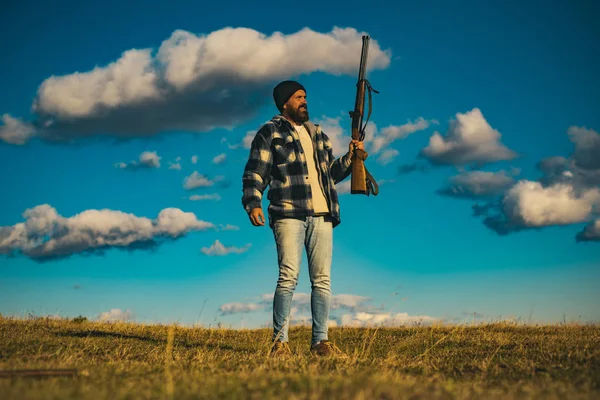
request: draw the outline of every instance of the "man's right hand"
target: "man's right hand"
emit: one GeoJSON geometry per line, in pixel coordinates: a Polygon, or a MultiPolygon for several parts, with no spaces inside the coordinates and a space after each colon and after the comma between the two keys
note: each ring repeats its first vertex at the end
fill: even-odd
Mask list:
{"type": "Polygon", "coordinates": [[[265,222],[265,218],[263,213],[262,208],[257,207],[257,208],[252,209],[249,215],[250,220],[253,225],[256,226],[264,226],[265,222]]]}

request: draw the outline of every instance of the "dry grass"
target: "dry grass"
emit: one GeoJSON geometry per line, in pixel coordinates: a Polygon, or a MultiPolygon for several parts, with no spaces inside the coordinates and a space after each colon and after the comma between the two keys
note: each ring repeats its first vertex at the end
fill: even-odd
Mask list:
{"type": "Polygon", "coordinates": [[[317,359],[309,355],[310,327],[291,327],[290,343],[295,355],[287,360],[273,360],[268,357],[271,329],[241,330],[190,328],[177,326],[82,322],[39,318],[20,320],[0,317],[0,371],[30,368],[76,368],[81,372],[77,377],[27,378],[0,378],[0,391],[3,399],[115,399],[136,398],[184,399],[193,398],[214,399],[233,398],[256,399],[509,399],[600,399],[600,325],[574,325],[530,326],[502,323],[467,326],[418,326],[398,328],[330,328],[330,338],[351,356],[347,360],[317,359]]]}

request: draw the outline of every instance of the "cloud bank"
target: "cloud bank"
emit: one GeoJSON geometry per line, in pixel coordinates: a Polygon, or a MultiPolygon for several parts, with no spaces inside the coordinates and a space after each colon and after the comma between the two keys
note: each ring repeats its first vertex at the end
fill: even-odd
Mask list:
{"type": "MultiPolygon", "coordinates": [[[[40,84],[32,107],[37,119],[31,124],[6,115],[0,128],[0,138],[10,144],[23,144],[35,134],[44,140],[70,142],[84,138],[102,136],[123,139],[152,136],[168,131],[205,132],[220,127],[229,129],[253,117],[259,108],[271,101],[272,86],[281,80],[314,72],[354,75],[358,69],[363,33],[351,28],[334,27],[329,33],[316,32],[308,28],[287,35],[277,31],[268,35],[252,29],[227,27],[207,34],[197,34],[183,30],[175,30],[156,50],[148,48],[127,50],[115,61],[88,71],[49,77],[40,84]],[[306,55],[298,59],[297,54],[306,55]]],[[[368,65],[369,69],[386,69],[391,61],[390,50],[382,50],[376,40],[371,39],[368,65]]]]}
{"type": "MultiPolygon", "coordinates": [[[[396,313],[386,312],[381,309],[365,304],[372,300],[370,297],[348,294],[332,295],[331,304],[332,315],[328,326],[365,327],[381,326],[388,327],[410,325],[427,325],[438,321],[430,316],[412,316],[405,313],[396,313]],[[337,318],[334,313],[342,311],[337,318]]],[[[273,293],[261,294],[258,301],[228,303],[221,305],[219,310],[221,315],[227,315],[244,314],[259,311],[272,312],[273,293]]],[[[296,292],[293,297],[290,313],[290,325],[304,325],[312,323],[310,312],[311,308],[311,293],[296,292]]]]}
{"type": "Polygon", "coordinates": [[[464,172],[450,178],[450,185],[439,190],[438,194],[451,197],[468,199],[487,198],[494,197],[501,194],[507,189],[515,183],[514,178],[507,175],[506,171],[502,170],[497,172],[477,171],[464,172]]]}
{"type": "Polygon", "coordinates": [[[354,314],[344,314],[341,318],[341,325],[351,327],[373,327],[377,326],[388,327],[392,327],[410,325],[428,325],[437,321],[435,319],[429,316],[411,316],[406,313],[395,313],[383,312],[379,313],[359,312],[354,314]]]}
{"type": "Polygon", "coordinates": [[[228,246],[224,246],[219,240],[215,240],[215,242],[209,247],[203,247],[201,250],[202,253],[209,256],[224,256],[230,254],[240,254],[248,251],[252,244],[249,243],[242,247],[228,246]]]}
{"type": "Polygon", "coordinates": [[[116,308],[109,311],[100,313],[97,317],[97,320],[103,322],[127,322],[133,320],[135,316],[133,312],[129,310],[124,311],[120,309],[116,308]]]}
{"type": "MultiPolygon", "coordinates": [[[[378,128],[376,124],[370,121],[365,130],[365,137],[364,141],[365,149],[369,154],[369,159],[373,156],[378,156],[377,160],[380,164],[385,165],[389,164],[399,153],[397,150],[389,147],[396,141],[404,139],[414,133],[427,129],[433,124],[437,124],[437,120],[427,120],[422,117],[418,117],[414,122],[410,121],[401,125],[389,125],[381,129],[378,128]]],[[[343,127],[341,118],[322,117],[314,120],[314,122],[320,125],[323,131],[330,139],[332,143],[334,157],[340,157],[348,151],[348,144],[351,139],[351,135],[349,131],[350,125],[350,119],[347,120],[347,128],[343,127]]],[[[256,132],[249,132],[242,142],[246,143],[249,139],[250,143],[256,132]]]]}
{"type": "Polygon", "coordinates": [[[556,225],[569,225],[587,221],[600,211],[600,189],[595,188],[578,191],[570,184],[558,183],[545,187],[539,182],[522,180],[509,189],[502,199],[499,211],[496,215],[488,216],[484,219],[484,224],[493,230],[502,235],[528,228],[539,228],[556,225]]]}
{"type": "Polygon", "coordinates": [[[392,125],[384,127],[379,131],[375,130],[372,135],[369,135],[369,140],[365,135],[365,143],[371,142],[371,146],[369,150],[372,153],[377,154],[394,142],[398,140],[404,139],[413,133],[427,129],[433,124],[438,124],[438,121],[434,120],[428,121],[421,117],[420,117],[414,122],[410,122],[400,125],[392,125]]]}
{"type": "Polygon", "coordinates": [[[203,231],[216,228],[214,224],[200,220],[192,213],[175,208],[166,208],[159,212],[157,218],[152,219],[110,209],[87,210],[70,217],[62,217],[54,208],[46,203],[26,210],[22,215],[26,221],[14,225],[0,227],[0,254],[11,256],[19,252],[37,261],[45,261],[67,257],[77,254],[85,254],[100,253],[110,248],[133,249],[155,248],[162,240],[174,240],[180,238],[193,231],[203,231]]]}
{"type": "Polygon", "coordinates": [[[228,315],[248,313],[260,309],[260,305],[253,303],[244,303],[237,302],[231,303],[224,304],[219,308],[221,315],[228,315]]]}
{"type": "MultiPolygon", "coordinates": [[[[260,296],[258,300],[244,303],[238,302],[223,304],[220,308],[221,315],[230,314],[244,313],[261,309],[268,311],[272,305],[274,293],[265,293],[260,296]]],[[[365,303],[371,300],[369,297],[347,294],[332,295],[331,304],[331,310],[343,309],[351,311],[359,310],[363,308],[365,303]]],[[[292,304],[296,312],[309,312],[311,304],[311,297],[310,293],[295,292],[293,297],[292,304]]]]}
{"type": "Polygon", "coordinates": [[[551,226],[560,226],[583,223],[588,223],[576,236],[576,241],[598,241],[597,219],[600,214],[600,135],[593,130],[575,126],[568,128],[567,133],[575,148],[569,157],[556,156],[543,159],[536,165],[543,175],[537,180],[521,180],[508,189],[497,202],[474,207],[475,216],[484,216],[483,221],[485,225],[499,234],[504,235],[525,229],[536,229],[551,226]]]}

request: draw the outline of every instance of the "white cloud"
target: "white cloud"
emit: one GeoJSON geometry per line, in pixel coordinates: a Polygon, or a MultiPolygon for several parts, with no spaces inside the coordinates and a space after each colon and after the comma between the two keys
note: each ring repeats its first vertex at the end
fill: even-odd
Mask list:
{"type": "MultiPolygon", "coordinates": [[[[336,295],[332,295],[331,302],[331,310],[344,309],[355,311],[363,307],[365,303],[371,300],[370,297],[348,294],[338,294],[336,295]]],[[[292,303],[298,310],[305,311],[310,309],[311,301],[311,293],[295,292],[293,296],[292,303]]],[[[275,293],[265,293],[260,296],[260,303],[268,306],[272,301],[275,293]]]]}
{"type": "Polygon", "coordinates": [[[335,184],[336,192],[337,190],[338,195],[350,194],[351,190],[351,177],[349,176],[348,178],[343,181],[339,183],[335,184]]]}
{"type": "Polygon", "coordinates": [[[421,155],[425,157],[434,164],[459,165],[464,165],[472,163],[483,164],[504,160],[511,160],[518,155],[500,142],[501,136],[500,132],[490,126],[478,108],[475,108],[469,112],[456,114],[456,120],[451,121],[445,138],[437,131],[430,137],[428,146],[421,151],[421,155]]]}
{"type": "Polygon", "coordinates": [[[544,185],[551,185],[557,183],[561,183],[570,184],[577,188],[596,187],[600,185],[600,139],[600,134],[593,130],[575,126],[570,126],[567,132],[571,141],[575,144],[575,148],[571,155],[567,158],[560,156],[548,157],[540,161],[537,166],[544,175],[540,180],[544,185]]]}
{"type": "Polygon", "coordinates": [[[385,166],[386,165],[393,161],[395,157],[399,155],[399,151],[395,149],[385,149],[380,155],[377,159],[378,163],[385,166]]]}
{"type": "MultiPolygon", "coordinates": [[[[437,120],[428,121],[421,117],[419,117],[415,122],[411,122],[401,125],[392,125],[385,127],[379,132],[374,133],[372,141],[372,145],[369,152],[378,153],[389,146],[393,142],[407,137],[411,134],[428,128],[432,124],[438,124],[437,120]]],[[[367,139],[367,135],[365,133],[365,139],[367,139]]]]}
{"type": "Polygon", "coordinates": [[[145,151],[140,154],[139,160],[140,158],[140,164],[147,167],[152,168],[159,168],[160,166],[160,161],[161,157],[158,156],[156,152],[145,151]]]}
{"type": "Polygon", "coordinates": [[[193,230],[205,230],[215,228],[214,224],[204,221],[198,220],[195,214],[190,212],[185,212],[177,208],[164,208],[158,215],[157,219],[153,221],[154,229],[155,234],[163,235],[167,235],[174,239],[193,230]]]}
{"type": "Polygon", "coordinates": [[[346,134],[346,131],[341,127],[340,118],[323,117],[319,119],[315,119],[314,123],[320,125],[321,129],[329,138],[332,144],[332,151],[335,158],[339,158],[348,152],[348,144],[351,140],[350,134],[346,134]]]}
{"type": "MultiPolygon", "coordinates": [[[[355,75],[358,65],[363,33],[351,28],[333,28],[331,32],[322,33],[306,28],[288,35],[278,32],[267,35],[252,29],[227,27],[207,34],[196,34],[182,30],[175,30],[156,50],[148,48],[126,50],[113,62],[87,71],[49,77],[40,84],[32,107],[43,129],[38,133],[43,139],[68,141],[91,136],[111,136],[124,138],[152,136],[160,132],[173,130],[195,132],[209,131],[215,128],[230,128],[253,117],[258,109],[267,103],[272,104],[271,89],[278,81],[314,72],[355,75]],[[306,54],[298,60],[296,54],[306,54]]],[[[376,39],[371,39],[368,66],[370,70],[387,68],[391,61],[390,51],[381,49],[376,39]]]]}
{"type": "Polygon", "coordinates": [[[183,186],[185,189],[190,190],[195,189],[201,187],[211,187],[216,183],[223,180],[225,178],[222,176],[216,176],[212,181],[206,176],[195,171],[192,174],[184,179],[183,186]]]}
{"type": "MultiPolygon", "coordinates": [[[[425,323],[431,321],[430,317],[402,317],[406,314],[397,314],[395,315],[373,312],[373,307],[365,306],[365,303],[371,301],[370,297],[348,294],[338,294],[331,297],[331,310],[346,310],[351,312],[342,318],[342,323],[335,319],[330,319],[328,322],[329,327],[344,325],[344,321],[348,322],[352,326],[357,326],[356,321],[363,321],[361,326],[365,326],[368,322],[365,316],[370,315],[375,316],[370,319],[381,320],[381,315],[387,315],[391,316],[391,322],[398,324],[402,321],[413,321],[425,323]]],[[[259,310],[271,312],[274,293],[263,293],[255,301],[243,302],[235,302],[223,304],[220,309],[222,315],[242,314],[259,310]]],[[[292,306],[290,310],[290,325],[300,325],[309,324],[313,321],[310,314],[311,306],[311,293],[295,292],[292,298],[292,306]]]]}
{"type": "Polygon", "coordinates": [[[429,316],[411,316],[406,313],[398,313],[394,314],[390,313],[378,313],[358,312],[351,314],[346,314],[341,317],[341,325],[351,327],[372,327],[377,326],[392,327],[417,324],[424,325],[433,323],[437,320],[429,316]]]}
{"type": "MultiPolygon", "coordinates": [[[[540,228],[555,225],[567,225],[591,221],[600,211],[600,188],[595,187],[591,188],[584,187],[579,188],[569,183],[560,182],[545,186],[540,182],[535,181],[521,180],[506,192],[500,204],[491,204],[477,208],[475,215],[485,215],[484,224],[498,234],[503,235],[525,229],[540,228]],[[494,215],[488,216],[491,210],[497,211],[494,215]]],[[[584,232],[580,232],[578,239],[585,238],[584,232]]],[[[592,232],[594,228],[589,228],[592,232]]]]}
{"type": "Polygon", "coordinates": [[[178,156],[177,158],[176,156],[175,162],[169,162],[169,170],[181,170],[182,168],[180,162],[182,158],[183,157],[178,156]]]}
{"type": "Polygon", "coordinates": [[[241,143],[244,149],[249,149],[251,148],[251,144],[257,132],[249,131],[243,138],[241,143]]]}
{"type": "Polygon", "coordinates": [[[143,151],[139,156],[139,161],[132,161],[129,163],[119,162],[114,164],[115,168],[127,169],[131,169],[133,170],[141,168],[160,168],[160,161],[161,157],[157,156],[157,152],[143,151]]]}
{"type": "Polygon", "coordinates": [[[537,227],[553,225],[562,225],[578,223],[586,221],[591,217],[593,211],[600,207],[600,189],[596,188],[590,189],[577,193],[571,185],[559,183],[548,187],[543,187],[541,183],[532,181],[522,180],[512,187],[507,193],[503,200],[503,211],[510,221],[516,222],[527,227],[537,227]]]}
{"type": "Polygon", "coordinates": [[[70,256],[70,255],[103,251],[107,248],[119,248],[130,249],[155,247],[160,240],[179,238],[192,231],[201,231],[215,228],[214,224],[200,220],[192,213],[175,208],[166,208],[160,211],[156,219],[150,219],[119,211],[107,209],[97,210],[93,209],[84,211],[71,217],[62,217],[54,208],[46,203],[27,210],[22,214],[26,221],[10,226],[0,227],[0,254],[11,254],[17,251],[33,259],[41,261],[70,256]]]}
{"type": "Polygon", "coordinates": [[[198,156],[197,155],[193,155],[191,158],[192,165],[193,164],[197,164],[198,160],[198,156]]]}
{"type": "Polygon", "coordinates": [[[213,158],[212,162],[215,164],[222,164],[226,159],[226,155],[225,153],[221,153],[213,158]]]}
{"type": "Polygon", "coordinates": [[[247,150],[251,148],[251,144],[257,132],[258,131],[254,131],[250,130],[252,131],[247,131],[245,135],[241,140],[241,141],[235,144],[230,144],[224,136],[221,140],[221,143],[226,143],[229,149],[236,149],[240,148],[247,149],[247,150]]]}
{"type": "MultiPolygon", "coordinates": [[[[385,165],[398,154],[397,150],[392,149],[388,149],[388,146],[397,140],[403,139],[415,132],[426,129],[432,124],[438,123],[434,120],[429,121],[419,117],[415,122],[411,122],[401,125],[390,125],[380,130],[374,122],[370,121],[366,126],[364,139],[365,149],[369,154],[369,156],[381,153],[378,161],[385,165]]],[[[341,118],[323,117],[319,119],[315,119],[315,123],[320,125],[323,131],[330,139],[332,143],[334,157],[338,158],[343,155],[348,151],[348,145],[351,140],[350,125],[350,121],[347,128],[342,127],[341,118]]]]}
{"type": "Polygon", "coordinates": [[[215,240],[215,242],[209,247],[204,247],[200,250],[203,254],[211,256],[223,256],[234,253],[236,254],[240,254],[248,251],[252,244],[249,243],[242,247],[229,246],[229,247],[224,246],[219,240],[215,240]]]}
{"type": "Polygon", "coordinates": [[[228,303],[221,305],[220,310],[221,315],[230,315],[235,314],[248,313],[256,310],[260,308],[261,306],[255,303],[243,303],[235,302],[233,303],[228,303]]]}
{"type": "Polygon", "coordinates": [[[159,87],[160,79],[158,71],[153,67],[153,61],[150,49],[133,49],[124,52],[118,60],[104,67],[95,67],[92,71],[48,78],[40,85],[33,107],[34,111],[46,115],[50,115],[57,119],[75,119],[89,116],[121,107],[128,104],[159,99],[161,94],[159,87]]]}
{"type": "Polygon", "coordinates": [[[575,149],[569,157],[557,156],[544,158],[537,165],[543,176],[537,181],[521,180],[506,193],[500,203],[492,203],[482,206],[473,206],[475,216],[485,216],[483,223],[500,235],[504,235],[521,230],[557,225],[567,225],[588,222],[587,226],[574,237],[578,241],[595,240],[596,226],[594,220],[600,212],[600,150],[600,135],[594,130],[571,125],[567,132],[571,141],[575,144],[575,149]]]}
{"type": "MultiPolygon", "coordinates": [[[[390,144],[399,139],[403,139],[413,133],[427,128],[432,124],[437,124],[438,122],[434,120],[428,121],[420,117],[414,122],[409,122],[403,125],[390,125],[379,131],[376,124],[370,121],[366,128],[364,141],[365,149],[370,154],[380,154],[377,160],[381,165],[386,165],[394,159],[399,153],[397,150],[387,148],[390,144]]],[[[348,152],[348,146],[351,139],[351,135],[348,129],[342,127],[342,117],[331,117],[323,116],[312,121],[319,125],[324,133],[328,136],[331,141],[333,149],[332,151],[335,158],[339,158],[348,152]]],[[[228,143],[226,138],[222,138],[221,142],[227,143],[229,149],[236,149],[242,147],[245,149],[250,149],[252,141],[256,135],[256,131],[248,131],[240,142],[232,145],[228,143]]]]}
{"type": "MultiPolygon", "coordinates": [[[[341,294],[337,295],[333,295],[331,301],[331,310],[344,309],[354,311],[364,308],[364,303],[372,299],[368,297],[348,294],[341,294]]],[[[274,293],[266,293],[259,296],[258,300],[245,303],[228,303],[222,306],[222,308],[228,304],[236,304],[236,307],[228,307],[230,315],[234,313],[236,309],[244,310],[246,306],[254,310],[258,309],[258,306],[265,307],[265,310],[269,309],[272,305],[274,293]]],[[[311,293],[295,292],[292,299],[292,310],[291,315],[301,318],[300,313],[310,312],[311,302],[311,293]]]]}
{"type": "Polygon", "coordinates": [[[345,294],[341,294],[337,295],[333,295],[331,301],[331,308],[333,309],[344,308],[348,309],[353,310],[361,306],[366,302],[370,301],[372,299],[369,297],[361,296],[357,295],[345,294]]]}
{"type": "Polygon", "coordinates": [[[22,120],[13,117],[8,114],[2,114],[2,125],[0,125],[0,140],[10,144],[18,145],[22,145],[35,135],[35,129],[32,124],[24,122],[22,120]]]}
{"type": "Polygon", "coordinates": [[[214,200],[218,201],[221,200],[221,196],[216,193],[212,193],[214,194],[197,195],[193,195],[189,197],[189,200],[193,201],[210,200],[214,200]]]}
{"type": "Polygon", "coordinates": [[[238,226],[230,224],[219,224],[219,230],[224,231],[239,231],[240,229],[238,226]]]}
{"type": "Polygon", "coordinates": [[[502,170],[497,172],[475,171],[464,172],[450,178],[450,185],[438,191],[439,194],[454,197],[471,199],[475,198],[493,196],[500,194],[514,184],[514,179],[507,175],[506,171],[502,170]]]}
{"type": "MultiPolygon", "coordinates": [[[[161,47],[156,58],[165,66],[165,77],[167,82],[179,89],[187,88],[194,83],[201,82],[207,85],[215,84],[209,80],[223,73],[235,73],[240,80],[263,80],[275,76],[279,77],[322,71],[337,74],[352,74],[357,70],[358,64],[355,55],[360,54],[361,38],[362,33],[351,28],[341,29],[336,27],[330,33],[322,34],[305,28],[288,36],[276,31],[270,37],[254,30],[245,28],[226,28],[213,32],[206,36],[198,36],[178,29],[161,47]],[[309,45],[312,52],[299,60],[293,60],[289,58],[309,45]]],[[[390,53],[382,51],[376,40],[370,42],[369,69],[386,68],[390,62],[390,53]]]]}
{"type": "Polygon", "coordinates": [[[97,318],[100,322],[126,322],[131,320],[134,318],[134,314],[130,310],[124,311],[120,309],[116,308],[109,311],[100,313],[97,318]]]}

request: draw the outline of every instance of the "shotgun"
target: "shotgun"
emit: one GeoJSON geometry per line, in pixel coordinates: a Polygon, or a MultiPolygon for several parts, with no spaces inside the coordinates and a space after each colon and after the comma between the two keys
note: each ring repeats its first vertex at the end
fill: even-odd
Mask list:
{"type": "MultiPolygon", "coordinates": [[[[368,48],[370,37],[366,35],[362,35],[362,50],[358,77],[355,103],[354,110],[349,112],[352,123],[352,138],[363,142],[365,134],[365,128],[371,114],[372,109],[371,100],[371,92],[380,93],[372,88],[368,80],[365,79],[367,62],[368,48]],[[365,98],[367,92],[369,97],[369,109],[366,121],[362,123],[364,114],[365,98]]],[[[364,162],[368,156],[368,152],[358,149],[354,149],[352,160],[351,183],[351,194],[366,194],[368,197],[371,193],[376,196],[379,192],[377,183],[365,166],[364,162]]]]}

